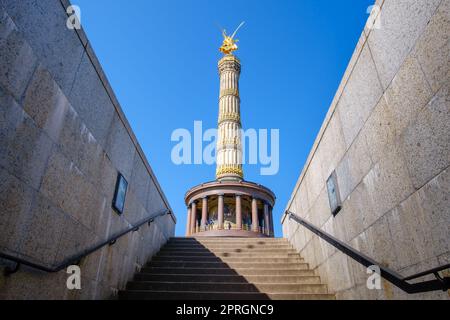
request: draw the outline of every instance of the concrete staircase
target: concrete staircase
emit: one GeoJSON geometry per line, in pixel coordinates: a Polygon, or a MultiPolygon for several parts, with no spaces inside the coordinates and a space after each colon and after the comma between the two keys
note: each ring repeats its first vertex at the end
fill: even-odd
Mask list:
{"type": "Polygon", "coordinates": [[[180,300],[239,300],[243,299],[252,300],[266,300],[270,299],[289,300],[318,299],[335,299],[334,295],[328,293],[327,286],[321,283],[320,279],[309,266],[291,246],[285,239],[253,238],[172,238],[162,249],[140,272],[136,274],[134,280],[128,283],[126,290],[119,293],[119,299],[180,300]]]}

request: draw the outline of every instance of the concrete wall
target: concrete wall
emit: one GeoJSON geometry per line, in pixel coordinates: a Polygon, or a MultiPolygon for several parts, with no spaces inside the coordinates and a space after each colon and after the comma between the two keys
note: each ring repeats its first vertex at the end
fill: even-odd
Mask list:
{"type": "MultiPolygon", "coordinates": [[[[161,210],[170,207],[132,131],[83,31],[69,30],[66,26],[67,17],[65,9],[69,2],[57,0],[0,0],[0,251],[28,259],[41,264],[53,265],[82,250],[107,239],[112,235],[161,210]],[[118,171],[122,173],[129,183],[124,215],[118,216],[111,207],[118,171]]],[[[0,298],[55,299],[108,298],[125,285],[137,267],[144,264],[174,233],[175,216],[164,216],[119,240],[115,246],[105,248],[82,261],[82,291],[70,291],[66,289],[67,273],[47,274],[24,268],[20,272],[7,278],[0,275],[0,298]]],[[[0,267],[4,267],[7,262],[1,260],[0,267]]]]}
{"type": "MultiPolygon", "coordinates": [[[[369,256],[406,276],[420,271],[450,263],[450,64],[449,58],[450,0],[386,0],[375,2],[382,7],[379,16],[382,28],[363,31],[336,95],[289,202],[287,208],[369,256]],[[335,169],[344,207],[336,217],[332,217],[327,194],[326,181],[335,169]]],[[[408,295],[385,281],[382,290],[369,291],[366,286],[367,275],[365,269],[293,221],[283,218],[283,234],[316,270],[339,299],[415,299],[426,298],[449,299],[448,292],[435,292],[427,294],[408,295]]]]}

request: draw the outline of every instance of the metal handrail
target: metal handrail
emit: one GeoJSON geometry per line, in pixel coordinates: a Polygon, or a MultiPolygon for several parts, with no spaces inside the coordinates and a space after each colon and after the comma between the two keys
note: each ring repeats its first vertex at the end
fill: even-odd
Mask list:
{"type": "Polygon", "coordinates": [[[384,267],[379,263],[336,238],[308,222],[290,211],[285,211],[289,218],[302,225],[315,234],[345,254],[366,267],[377,266],[380,270],[380,276],[409,294],[427,292],[440,290],[445,291],[450,290],[450,277],[442,277],[439,272],[450,268],[450,264],[445,265],[422,272],[406,277],[404,277],[388,267],[384,267]],[[426,276],[433,274],[437,279],[414,283],[409,283],[408,281],[426,276]]]}
{"type": "Polygon", "coordinates": [[[15,268],[6,267],[3,273],[7,276],[17,272],[22,264],[32,268],[49,273],[56,273],[72,265],[79,265],[82,259],[104,247],[108,245],[112,246],[116,243],[118,239],[129,233],[138,231],[140,227],[146,224],[150,225],[156,218],[170,214],[171,214],[171,211],[166,209],[161,211],[154,215],[145,219],[133,226],[113,236],[107,240],[90,248],[86,249],[80,253],[73,256],[56,265],[51,267],[35,263],[28,260],[0,252],[0,258],[12,261],[16,263],[15,268]]]}

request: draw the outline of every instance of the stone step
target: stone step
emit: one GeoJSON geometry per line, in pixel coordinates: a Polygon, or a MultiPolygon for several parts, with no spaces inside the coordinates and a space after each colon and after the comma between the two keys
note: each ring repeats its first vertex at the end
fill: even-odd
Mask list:
{"type": "Polygon", "coordinates": [[[181,291],[177,292],[159,291],[145,291],[134,290],[130,291],[119,291],[119,298],[123,300],[334,300],[335,296],[331,294],[301,294],[283,293],[273,294],[253,293],[231,292],[203,292],[181,291]]]}
{"type": "Polygon", "coordinates": [[[210,237],[204,238],[200,237],[194,238],[196,237],[187,237],[185,238],[170,238],[168,242],[218,242],[216,241],[225,242],[286,242],[288,241],[284,238],[236,238],[214,237],[210,237]]]}
{"type": "Polygon", "coordinates": [[[263,253],[265,254],[245,253],[229,253],[225,252],[219,253],[212,253],[206,254],[204,253],[200,254],[196,253],[174,252],[173,253],[159,252],[152,260],[157,257],[159,258],[178,257],[184,257],[209,258],[220,258],[218,259],[235,258],[283,258],[298,259],[302,260],[303,258],[299,255],[295,253],[290,253],[286,254],[280,253],[269,254],[263,253]]]}
{"type": "Polygon", "coordinates": [[[270,299],[271,300],[335,300],[336,298],[334,294],[312,294],[292,293],[271,293],[267,294],[270,299]]]}
{"type": "Polygon", "coordinates": [[[167,244],[160,249],[165,250],[169,249],[173,250],[177,249],[196,250],[202,250],[200,249],[206,250],[220,248],[234,249],[245,250],[276,250],[280,249],[291,250],[297,251],[293,247],[286,245],[279,244],[269,245],[254,245],[250,244],[236,245],[231,245],[227,244],[223,245],[203,245],[195,244],[191,245],[181,244],[167,244]]]}
{"type": "Polygon", "coordinates": [[[275,254],[279,253],[288,254],[299,254],[295,250],[291,249],[282,250],[276,249],[271,250],[263,249],[242,249],[220,250],[216,250],[212,251],[206,248],[199,248],[195,249],[189,248],[185,249],[171,248],[173,249],[164,248],[157,254],[175,253],[179,253],[188,254],[188,253],[204,255],[211,254],[232,253],[239,254],[237,253],[248,254],[275,254]]]}
{"type": "Polygon", "coordinates": [[[290,243],[285,241],[190,241],[192,242],[186,241],[170,241],[165,244],[168,245],[186,245],[184,246],[202,245],[206,246],[213,245],[247,245],[262,246],[277,245],[290,246],[290,243]]]}
{"type": "Polygon", "coordinates": [[[328,290],[326,285],[318,283],[252,283],[260,292],[273,294],[276,293],[286,293],[307,294],[328,294],[328,290]]]}
{"type": "Polygon", "coordinates": [[[224,251],[218,252],[197,252],[175,251],[161,251],[155,256],[162,257],[174,256],[207,257],[290,257],[294,258],[297,257],[301,258],[299,254],[294,252],[290,252],[286,253],[282,252],[275,252],[271,253],[263,252],[228,252],[224,251]]]}
{"type": "Polygon", "coordinates": [[[199,237],[195,238],[172,238],[167,241],[170,242],[221,242],[225,243],[246,242],[288,242],[286,239],[282,238],[240,238],[234,237],[236,238],[216,237],[199,237]]]}
{"type": "Polygon", "coordinates": [[[259,246],[263,247],[270,246],[291,246],[290,243],[286,242],[233,242],[235,243],[229,242],[169,242],[164,245],[167,246],[217,246],[221,245],[226,246],[259,246]]]}
{"type": "Polygon", "coordinates": [[[253,284],[247,283],[203,283],[181,282],[152,282],[138,281],[136,282],[132,281],[127,284],[126,290],[151,291],[166,291],[175,292],[179,291],[208,292],[248,292],[261,293],[253,284]]]}
{"type": "Polygon", "coordinates": [[[284,245],[290,245],[289,241],[277,241],[269,240],[261,239],[263,240],[251,239],[234,240],[214,239],[207,239],[205,238],[201,240],[183,241],[177,241],[169,240],[166,244],[181,244],[189,246],[199,244],[203,245],[212,244],[234,244],[232,245],[241,244],[265,245],[273,244],[284,245]]]}
{"type": "Polygon", "coordinates": [[[139,274],[171,274],[182,275],[186,274],[191,275],[230,275],[253,276],[268,276],[272,275],[277,276],[277,275],[286,276],[313,276],[315,275],[314,271],[307,269],[297,269],[299,268],[291,269],[264,269],[242,268],[237,268],[233,269],[227,268],[199,268],[165,267],[144,267],[139,274]]]}
{"type": "Polygon", "coordinates": [[[240,275],[205,274],[163,274],[143,273],[139,273],[135,275],[134,281],[150,281],[155,282],[159,281],[168,282],[198,282],[209,283],[207,282],[222,283],[248,283],[245,277],[240,275]]]}
{"type": "Polygon", "coordinates": [[[299,275],[294,276],[286,275],[247,275],[243,276],[246,280],[252,283],[259,283],[263,284],[268,283],[277,283],[282,284],[286,283],[291,284],[321,284],[319,276],[312,276],[308,275],[308,276],[303,275],[299,276],[299,275]]]}
{"type": "Polygon", "coordinates": [[[150,281],[155,282],[159,281],[166,282],[198,282],[207,283],[211,282],[222,283],[224,282],[229,283],[247,283],[251,282],[260,283],[287,283],[292,284],[296,283],[301,284],[320,284],[320,277],[316,276],[302,275],[304,276],[264,275],[255,276],[251,275],[246,276],[238,275],[220,275],[190,274],[156,274],[140,273],[135,275],[134,281],[150,281]]]}
{"type": "Polygon", "coordinates": [[[158,281],[154,282],[150,281],[132,281],[127,284],[127,290],[161,291],[170,291],[174,292],[179,291],[222,292],[244,292],[267,293],[283,293],[312,294],[328,294],[327,289],[325,285],[321,284],[296,284],[280,283],[234,283],[216,282],[166,282],[158,281]]]}
{"type": "Polygon", "coordinates": [[[292,246],[282,245],[236,245],[220,244],[215,245],[193,245],[189,246],[183,245],[165,245],[163,249],[181,249],[185,250],[188,249],[197,249],[218,250],[216,251],[223,250],[257,250],[255,249],[262,250],[292,250],[292,246]]]}
{"type": "Polygon", "coordinates": [[[308,264],[304,263],[271,263],[237,262],[198,262],[170,261],[152,261],[146,266],[153,267],[164,267],[169,268],[169,267],[192,268],[240,268],[263,269],[294,269],[305,270],[309,268],[308,264]]]}
{"type": "Polygon", "coordinates": [[[125,291],[119,291],[119,299],[124,300],[181,300],[179,301],[188,300],[270,300],[269,296],[261,293],[223,292],[202,292],[180,291],[176,292],[170,291],[156,291],[134,290],[127,290],[125,291]]]}
{"type": "Polygon", "coordinates": [[[221,257],[221,258],[213,256],[212,257],[180,256],[154,256],[149,263],[156,262],[212,262],[237,263],[300,263],[304,261],[298,257],[289,258],[287,257],[249,257],[221,257]]]}
{"type": "Polygon", "coordinates": [[[171,243],[182,243],[180,242],[189,243],[209,243],[213,242],[218,243],[288,243],[288,241],[284,239],[264,238],[212,238],[208,237],[208,238],[204,237],[206,238],[201,238],[182,240],[170,240],[166,242],[171,243]]]}
{"type": "Polygon", "coordinates": [[[207,240],[202,240],[200,241],[169,241],[165,244],[168,245],[188,245],[186,246],[195,245],[211,245],[215,244],[230,245],[262,245],[260,246],[267,245],[289,245],[291,244],[287,241],[269,241],[265,240],[255,241],[227,241],[219,240],[215,241],[207,240]]]}

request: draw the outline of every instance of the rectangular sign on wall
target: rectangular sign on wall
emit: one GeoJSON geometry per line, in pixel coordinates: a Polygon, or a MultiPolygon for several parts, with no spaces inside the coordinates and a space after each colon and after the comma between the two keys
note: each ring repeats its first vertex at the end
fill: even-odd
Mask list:
{"type": "Polygon", "coordinates": [[[342,206],[338,187],[337,180],[336,172],[334,170],[333,172],[327,181],[327,186],[329,202],[331,210],[333,215],[336,216],[339,211],[341,210],[342,206]]]}
{"type": "Polygon", "coordinates": [[[113,207],[118,214],[123,214],[125,202],[128,183],[121,173],[119,173],[118,176],[116,184],[115,192],[113,200],[113,207]]]}

